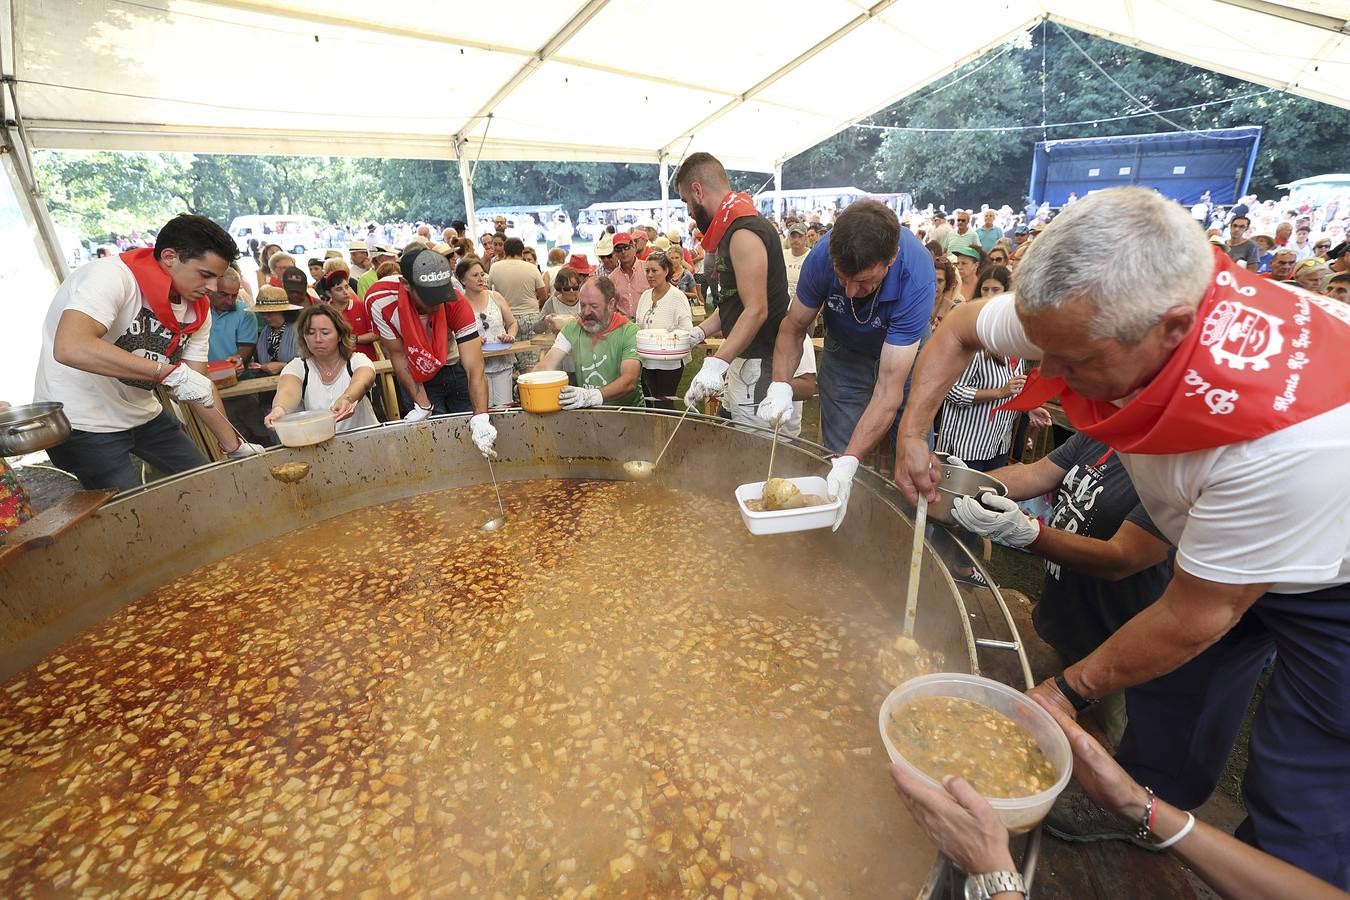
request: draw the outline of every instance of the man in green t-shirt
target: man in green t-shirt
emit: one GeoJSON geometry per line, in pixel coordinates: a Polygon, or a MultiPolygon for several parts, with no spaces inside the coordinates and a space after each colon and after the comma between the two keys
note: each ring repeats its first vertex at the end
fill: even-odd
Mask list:
{"type": "Polygon", "coordinates": [[[612,281],[606,276],[593,276],[584,283],[579,294],[579,317],[565,325],[534,371],[557,369],[570,352],[574,361],[578,386],[565,386],[560,395],[560,405],[566,409],[579,409],[602,405],[643,406],[643,396],[639,386],[640,360],[636,350],[637,327],[617,311],[617,291],[612,281]]]}
{"type": "Polygon", "coordinates": [[[358,279],[356,285],[356,291],[359,297],[364,301],[367,292],[378,278],[377,271],[382,262],[398,260],[397,254],[390,248],[380,245],[371,248],[371,268],[358,279]]]}

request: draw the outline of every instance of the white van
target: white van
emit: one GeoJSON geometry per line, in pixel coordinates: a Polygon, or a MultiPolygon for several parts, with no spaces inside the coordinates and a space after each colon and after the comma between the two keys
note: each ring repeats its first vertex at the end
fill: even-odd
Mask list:
{"type": "Polygon", "coordinates": [[[272,242],[279,245],[287,252],[298,255],[320,250],[323,246],[322,233],[325,226],[322,221],[312,216],[294,215],[250,215],[233,218],[228,230],[242,253],[248,253],[250,239],[256,239],[260,248],[272,242]]]}

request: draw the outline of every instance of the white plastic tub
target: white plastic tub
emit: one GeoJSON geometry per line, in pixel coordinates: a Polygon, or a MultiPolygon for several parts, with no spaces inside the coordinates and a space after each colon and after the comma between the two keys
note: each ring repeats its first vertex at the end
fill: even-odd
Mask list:
{"type": "Polygon", "coordinates": [[[988,706],[1016,721],[1029,731],[1056,769],[1057,781],[1050,789],[1027,797],[1017,798],[986,798],[1009,830],[1014,833],[1027,831],[1039,824],[1069,781],[1072,769],[1072,754],[1067,738],[1052,717],[1034,701],[1022,693],[999,682],[983,677],[957,673],[938,673],[913,678],[896,687],[883,702],[879,716],[879,726],[883,742],[891,760],[934,787],[942,787],[939,783],[909,763],[897,750],[889,737],[887,726],[894,710],[914,700],[931,697],[958,697],[988,706]]]}
{"type": "Polygon", "coordinates": [[[334,415],[331,410],[316,410],[291,413],[273,422],[273,428],[282,444],[289,447],[298,447],[318,444],[334,437],[336,423],[334,415]]]}
{"type": "MultiPolygon", "coordinates": [[[[752,534],[763,535],[795,532],[832,526],[840,507],[840,502],[836,498],[822,505],[785,510],[756,512],[746,507],[746,501],[762,499],[764,481],[737,486],[735,494],[746,527],[752,534]]],[[[826,480],[818,475],[786,479],[798,487],[802,493],[829,498],[826,480]]]]}

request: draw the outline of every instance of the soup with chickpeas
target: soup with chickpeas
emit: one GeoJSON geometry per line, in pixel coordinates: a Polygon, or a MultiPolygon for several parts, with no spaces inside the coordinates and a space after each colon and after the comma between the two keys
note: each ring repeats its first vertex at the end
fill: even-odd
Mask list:
{"type": "Polygon", "coordinates": [[[189,573],[129,605],[0,687],[0,878],[8,894],[187,895],[262,897],[452,895],[561,896],[914,896],[935,856],[891,789],[884,754],[874,741],[875,711],[892,684],[941,665],[939,659],[894,650],[899,613],[855,581],[844,566],[786,535],[770,549],[744,531],[734,504],[647,484],[553,480],[502,484],[509,524],[491,535],[475,528],[496,506],[489,488],[452,489],[377,506],[303,528],[189,573]]]}
{"type": "Polygon", "coordinates": [[[912,701],[894,709],[886,730],[896,749],[904,759],[938,782],[948,775],[962,776],[980,795],[991,798],[1017,798],[1030,796],[1052,788],[1058,780],[1054,765],[1028,730],[1008,716],[986,705],[962,698],[950,697],[929,697],[912,701]]]}

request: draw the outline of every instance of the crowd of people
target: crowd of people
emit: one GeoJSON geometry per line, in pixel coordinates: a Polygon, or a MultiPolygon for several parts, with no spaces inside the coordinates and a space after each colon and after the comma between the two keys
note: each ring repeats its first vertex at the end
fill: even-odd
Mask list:
{"type": "MultiPolygon", "coordinates": [[[[722,416],[748,425],[799,430],[803,401],[817,396],[839,529],[858,467],[893,447],[896,482],[913,498],[934,492],[935,464],[991,471],[1009,496],[957,501],[956,517],[971,532],[1046,558],[1045,585],[1033,624],[1066,661],[1064,671],[1032,692],[1070,735],[1086,794],[1065,795],[1046,821],[1052,833],[1071,841],[1122,840],[1144,848],[1173,847],[1219,885],[1255,868],[1316,891],[1350,887],[1350,815],[1344,808],[1350,746],[1350,574],[1341,482],[1327,477],[1350,442],[1350,392],[1335,356],[1350,345],[1350,257],[1344,235],[1350,203],[1309,210],[1253,201],[1202,216],[1143,188],[1109,189],[1073,202],[1051,220],[1046,209],[922,210],[903,222],[883,203],[862,199],[837,212],[764,218],[712,155],[695,152],[678,169],[674,184],[689,213],[688,232],[642,223],[600,235],[592,257],[554,245],[543,259],[500,218],[478,236],[420,226],[401,247],[371,229],[304,261],[273,245],[256,247],[256,284],[238,266],[234,241],[211,220],[185,215],[169,221],[147,247],[81,267],[59,289],[45,324],[36,399],[63,402],[74,432],[50,457],[89,488],[133,486],[133,455],[169,474],[206,462],[153,389],[191,406],[231,459],[261,453],[279,419],[300,410],[331,409],[341,431],[391,420],[470,412],[470,438],[483,456],[495,456],[491,411],[514,402],[516,375],[543,369],[569,372],[561,406],[672,405],[692,358],[646,359],[636,349],[639,329],[687,330],[695,346],[713,338],[681,399],[689,407],[717,398],[722,416]],[[1194,824],[1191,813],[1216,787],[1256,684],[1275,656],[1252,732],[1239,845],[1194,824]],[[1078,433],[1039,461],[1019,462],[1022,430],[1050,425],[1053,401],[1078,433]],[[273,392],[220,404],[210,367],[276,380],[273,392]],[[376,360],[389,359],[400,408],[386,409],[374,387],[376,360]],[[1072,720],[1092,708],[1115,751],[1114,763],[1072,720]],[[547,347],[489,356],[483,348],[549,335],[547,347]],[[1021,504],[1050,493],[1054,506],[1038,519],[1021,504]]],[[[896,786],[928,833],[975,877],[1011,869],[1006,834],[960,778],[936,791],[896,772],[896,786]]]]}

